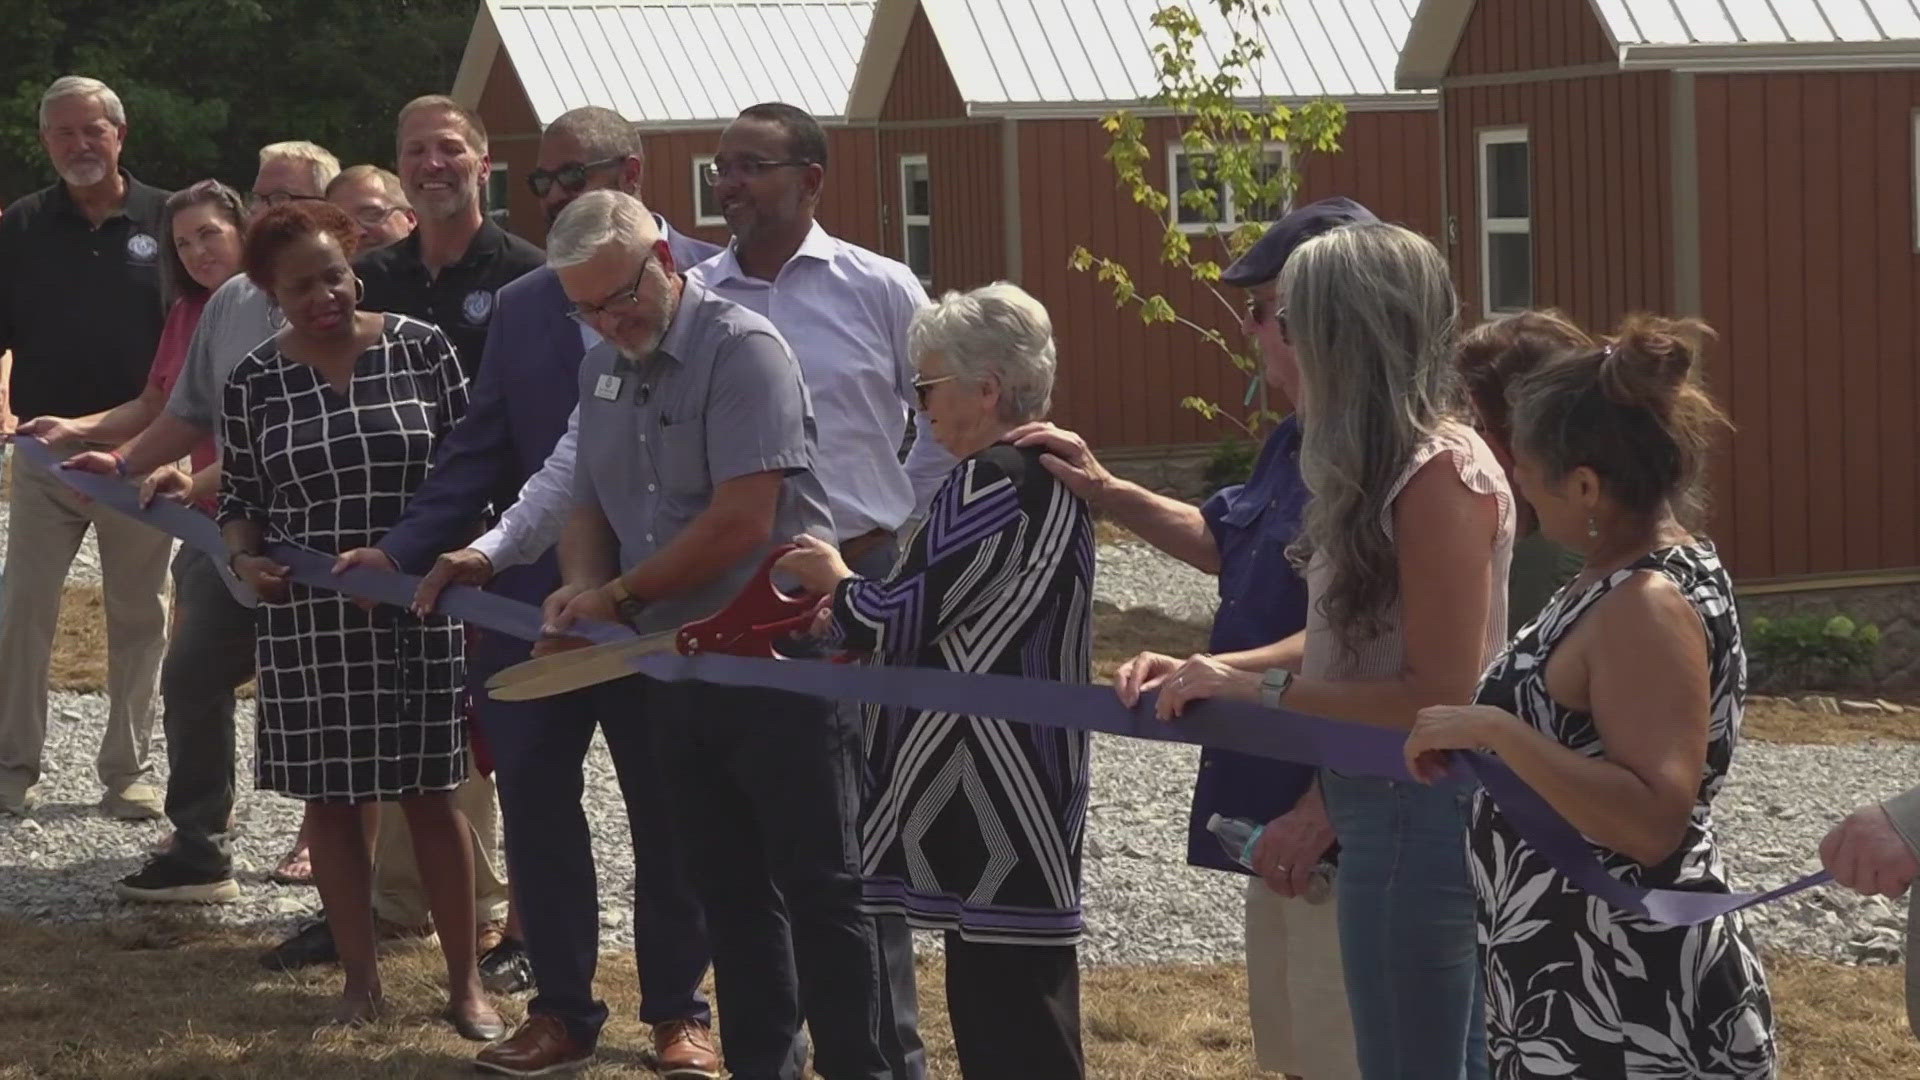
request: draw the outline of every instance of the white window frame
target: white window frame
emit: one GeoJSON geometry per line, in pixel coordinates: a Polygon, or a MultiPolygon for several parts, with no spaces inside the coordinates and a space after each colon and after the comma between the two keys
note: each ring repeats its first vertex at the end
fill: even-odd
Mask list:
{"type": "Polygon", "coordinates": [[[488,218],[503,229],[508,227],[511,214],[511,176],[508,163],[502,161],[492,163],[488,179],[488,205],[486,211],[488,218]],[[495,206],[492,198],[494,185],[493,180],[499,177],[500,202],[495,206]]]}
{"type": "Polygon", "coordinates": [[[725,227],[727,223],[723,215],[707,215],[701,212],[705,198],[712,191],[705,179],[705,168],[714,161],[716,155],[710,154],[694,155],[691,163],[693,202],[696,227],[725,227]]]}
{"type": "MultiPolygon", "coordinates": [[[[1231,232],[1245,223],[1240,220],[1238,203],[1229,185],[1226,191],[1227,198],[1224,218],[1215,222],[1180,222],[1179,217],[1181,191],[1178,187],[1179,162],[1189,153],[1183,141],[1173,140],[1167,144],[1167,191],[1169,196],[1168,213],[1169,224],[1188,234],[1204,233],[1217,227],[1222,233],[1231,232]]],[[[1277,152],[1281,168],[1291,168],[1291,147],[1285,141],[1270,141],[1263,145],[1263,154],[1271,155],[1277,152]]],[[[1293,209],[1292,193],[1280,210],[1281,217],[1293,209]]],[[[1257,222],[1264,226],[1272,222],[1257,222]]]]}
{"type": "Polygon", "coordinates": [[[911,253],[911,248],[908,240],[910,229],[917,226],[926,228],[928,237],[927,245],[929,265],[925,274],[915,273],[923,287],[931,288],[933,280],[931,263],[933,250],[931,214],[911,214],[908,210],[910,203],[908,176],[908,167],[917,165],[927,170],[929,211],[932,203],[931,186],[931,172],[926,153],[899,155],[897,162],[897,172],[900,194],[900,211],[902,246],[901,250],[902,262],[906,263],[911,253]]]}
{"type": "Polygon", "coordinates": [[[1914,249],[1916,253],[1920,253],[1920,108],[1916,108],[1912,114],[1913,166],[1913,175],[1911,179],[1914,190],[1914,210],[1915,220],[1914,249]]]}
{"type": "Polygon", "coordinates": [[[1484,315],[1512,314],[1522,309],[1502,309],[1493,307],[1491,261],[1493,235],[1526,235],[1529,239],[1528,294],[1531,299],[1534,293],[1533,231],[1531,213],[1535,206],[1531,185],[1533,166],[1529,128],[1523,126],[1482,129],[1476,133],[1476,160],[1480,261],[1480,299],[1484,315]],[[1487,165],[1489,147],[1516,144],[1527,146],[1528,218],[1494,218],[1489,216],[1492,174],[1487,165]]]}

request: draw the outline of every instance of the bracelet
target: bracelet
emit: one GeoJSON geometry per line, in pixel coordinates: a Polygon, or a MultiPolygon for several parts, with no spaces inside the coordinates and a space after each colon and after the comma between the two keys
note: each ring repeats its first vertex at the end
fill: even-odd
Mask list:
{"type": "Polygon", "coordinates": [[[126,478],[129,474],[128,466],[124,457],[118,450],[109,450],[107,455],[112,458],[115,464],[116,474],[121,478],[126,478]]]}

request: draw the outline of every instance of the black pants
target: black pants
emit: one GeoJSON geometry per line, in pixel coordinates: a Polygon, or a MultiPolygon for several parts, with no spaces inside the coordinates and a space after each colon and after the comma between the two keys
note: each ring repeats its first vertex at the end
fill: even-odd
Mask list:
{"type": "Polygon", "coordinates": [[[961,1075],[968,1080],[1020,1077],[1024,1080],[1082,1080],[1085,1074],[1081,1039],[1079,977],[1076,947],[969,943],[951,931],[945,935],[946,987],[949,1013],[961,1075]]]}
{"type": "Polygon", "coordinates": [[[483,656],[472,674],[479,720],[490,743],[500,797],[508,869],[538,991],[528,1012],[558,1017],[581,1045],[595,1045],[609,1010],[593,994],[601,931],[598,885],[589,828],[582,806],[585,760],[596,725],[607,743],[626,809],[634,856],[634,953],[641,993],[640,1020],[649,1025],[682,1018],[711,1022],[711,1007],[699,988],[709,962],[704,918],[688,878],[684,857],[648,734],[661,703],[662,684],[639,675],[555,697],[518,703],[487,699],[482,685],[489,665],[483,656]]]}
{"type": "Polygon", "coordinates": [[[172,858],[198,871],[223,878],[232,871],[227,829],[235,800],[235,690],[255,675],[255,614],[232,597],[212,559],[197,549],[183,544],[172,564],[178,614],[162,667],[163,726],[169,769],[164,809],[176,832],[172,858]]]}
{"type": "Polygon", "coordinates": [[[807,1058],[802,1019],[814,1042],[814,1070],[825,1080],[878,1080],[889,1075],[879,1044],[881,977],[872,919],[860,912],[855,839],[857,723],[825,701],[793,694],[686,682],[670,684],[681,705],[656,712],[652,718],[660,771],[668,785],[696,890],[705,910],[723,1026],[726,1063],[736,1080],[799,1080],[807,1058]]]}

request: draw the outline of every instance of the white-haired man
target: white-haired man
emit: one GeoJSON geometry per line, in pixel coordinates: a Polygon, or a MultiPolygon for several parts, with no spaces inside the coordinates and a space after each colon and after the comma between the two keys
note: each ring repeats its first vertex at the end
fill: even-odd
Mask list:
{"type": "MultiPolygon", "coordinates": [[[[164,809],[175,830],[169,842],[140,869],[117,882],[115,891],[125,899],[159,902],[211,902],[237,898],[227,835],[235,800],[235,690],[254,676],[254,613],[233,599],[211,558],[183,544],[172,564],[178,613],[159,678],[169,766],[164,809]]],[[[117,410],[106,418],[50,419],[37,433],[49,441],[119,446],[115,451],[82,453],[68,460],[68,467],[99,473],[144,476],[144,491],[185,502],[204,500],[219,489],[219,464],[213,445],[225,377],[245,354],[274,333],[279,321],[270,299],[244,274],[237,274],[212,294],[194,331],[178,382],[158,415],[117,410]],[[191,476],[171,464],[187,457],[209,463],[191,476]]],[[[285,141],[260,148],[256,176],[247,194],[248,214],[255,219],[276,205],[318,199],[340,168],[333,154],[309,141],[285,141]]]]}
{"type": "MultiPolygon", "coordinates": [[[[119,167],[129,125],[120,98],[99,80],[68,75],[52,83],[39,102],[39,138],[59,177],[52,185],[14,202],[0,219],[0,352],[13,351],[9,405],[21,417],[80,416],[108,410],[140,394],[164,323],[158,236],[167,192],[139,182],[119,167]]],[[[171,538],[79,497],[48,472],[15,460],[6,563],[0,586],[0,814],[25,814],[35,801],[46,728],[51,650],[63,586],[73,557],[90,527],[99,541],[108,643],[108,718],[96,765],[108,814],[133,821],[162,815],[161,795],[146,778],[158,673],[166,639],[165,581],[171,538]]]]}

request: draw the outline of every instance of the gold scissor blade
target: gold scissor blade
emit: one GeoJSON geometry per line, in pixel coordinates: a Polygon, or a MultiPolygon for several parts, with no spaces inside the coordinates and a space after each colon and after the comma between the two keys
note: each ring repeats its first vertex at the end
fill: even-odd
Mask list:
{"type": "Polygon", "coordinates": [[[675,649],[678,634],[676,630],[567,651],[529,660],[502,670],[487,680],[488,697],[503,701],[520,701],[547,697],[621,678],[634,673],[631,662],[634,658],[675,649]]]}

